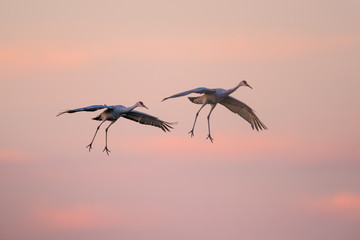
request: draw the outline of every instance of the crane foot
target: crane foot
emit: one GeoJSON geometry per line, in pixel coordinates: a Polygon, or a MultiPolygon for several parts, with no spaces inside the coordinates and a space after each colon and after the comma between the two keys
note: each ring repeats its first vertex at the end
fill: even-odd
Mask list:
{"type": "Polygon", "coordinates": [[[87,146],[85,147],[88,148],[89,148],[89,153],[92,148],[92,143],[91,143],[87,146]]]}
{"type": "Polygon", "coordinates": [[[211,137],[210,133],[206,139],[210,139],[210,140],[213,144],[213,140],[215,140],[211,137]]]}
{"type": "Polygon", "coordinates": [[[106,151],[106,154],[109,156],[110,151],[111,152],[107,147],[106,145],[103,151],[103,152],[106,151]]]}
{"type": "Polygon", "coordinates": [[[190,132],[187,133],[192,135],[191,136],[192,138],[194,135],[194,134],[193,130],[194,132],[193,128],[190,132]]]}

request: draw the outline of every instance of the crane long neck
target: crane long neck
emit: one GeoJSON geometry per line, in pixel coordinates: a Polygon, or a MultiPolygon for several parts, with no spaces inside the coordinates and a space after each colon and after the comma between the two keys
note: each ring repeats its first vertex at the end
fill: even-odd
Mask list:
{"type": "Polygon", "coordinates": [[[137,107],[137,104],[134,104],[134,105],[127,108],[126,108],[128,112],[132,111],[133,110],[137,107]]]}
{"type": "Polygon", "coordinates": [[[229,95],[238,89],[242,84],[241,81],[238,85],[233,88],[232,88],[228,90],[227,91],[229,95]]]}

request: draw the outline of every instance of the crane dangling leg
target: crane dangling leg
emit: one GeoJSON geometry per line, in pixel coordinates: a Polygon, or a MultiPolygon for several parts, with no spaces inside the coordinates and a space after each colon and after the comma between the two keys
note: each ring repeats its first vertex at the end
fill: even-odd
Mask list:
{"type": "Polygon", "coordinates": [[[99,126],[98,126],[94,135],[91,142],[86,148],[89,148],[89,153],[92,148],[92,145],[98,131],[100,127],[106,120],[105,120],[101,122],[99,126]]]}
{"type": "Polygon", "coordinates": [[[192,138],[194,135],[194,130],[195,126],[199,113],[201,110],[206,104],[207,103],[203,104],[196,114],[193,126],[190,132],[189,131],[189,135],[190,133],[192,138]]]}
{"type": "Polygon", "coordinates": [[[211,107],[211,109],[207,117],[208,123],[208,137],[205,139],[210,139],[210,140],[213,144],[213,138],[211,137],[210,128],[210,116],[213,110],[216,106],[216,104],[212,104],[211,107]]]}
{"type": "Polygon", "coordinates": [[[105,130],[106,134],[105,145],[105,149],[104,147],[103,153],[105,150],[108,156],[110,151],[111,152],[108,148],[107,145],[107,135],[109,127],[117,121],[115,120],[114,122],[113,120],[105,130]]]}

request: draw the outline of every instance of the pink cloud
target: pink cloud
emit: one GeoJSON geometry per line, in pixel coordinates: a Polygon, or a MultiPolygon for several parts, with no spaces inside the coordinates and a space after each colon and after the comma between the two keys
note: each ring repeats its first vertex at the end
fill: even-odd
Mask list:
{"type": "Polygon", "coordinates": [[[191,155],[191,159],[197,158],[202,159],[213,158],[217,158],[221,160],[236,159],[240,159],[252,156],[262,157],[271,155],[276,156],[286,153],[290,154],[297,146],[297,139],[286,139],[283,137],[273,137],[268,135],[260,136],[246,136],[241,138],[231,135],[218,133],[213,144],[203,138],[196,137],[192,138],[188,136],[181,137],[167,136],[166,138],[162,137],[148,138],[128,138],[126,140],[119,139],[117,144],[123,148],[132,151],[136,151],[139,149],[139,145],[147,152],[172,159],[178,157],[186,159],[191,155]]]}
{"type": "Polygon", "coordinates": [[[50,43],[24,43],[19,46],[15,45],[11,45],[0,48],[0,64],[13,68],[61,68],[76,67],[113,58],[120,58],[128,60],[153,61],[159,60],[164,61],[217,61],[240,60],[263,60],[287,58],[296,56],[333,50],[334,49],[352,46],[357,42],[355,38],[351,36],[327,36],[293,35],[280,33],[276,35],[271,35],[251,34],[239,36],[225,36],[208,38],[188,37],[189,38],[169,37],[165,36],[159,37],[135,38],[130,37],[118,39],[116,41],[108,42],[66,43],[68,44],[50,43]]]}
{"type": "Polygon", "coordinates": [[[337,209],[356,210],[360,211],[360,195],[349,193],[340,193],[334,196],[333,196],[328,199],[324,200],[322,203],[325,208],[337,209]]]}
{"type": "Polygon", "coordinates": [[[355,209],[360,210],[360,195],[355,195],[347,193],[342,193],[335,196],[330,200],[329,205],[335,208],[350,209],[355,209]]]}
{"type": "Polygon", "coordinates": [[[74,49],[74,47],[61,47],[49,46],[40,48],[36,46],[29,46],[28,48],[15,46],[8,48],[4,48],[0,49],[0,63],[4,66],[11,68],[29,69],[34,68],[62,68],[77,67],[88,63],[96,59],[97,54],[94,50],[90,49],[74,49]]]}
{"type": "Polygon", "coordinates": [[[53,227],[58,228],[90,228],[96,226],[100,224],[106,224],[105,219],[99,212],[91,208],[84,206],[78,206],[80,207],[75,207],[71,209],[63,209],[61,210],[57,209],[53,209],[39,210],[36,215],[45,223],[53,227]]]}
{"type": "Polygon", "coordinates": [[[256,134],[247,134],[240,137],[235,134],[217,131],[217,133],[213,144],[208,140],[203,137],[196,136],[192,138],[186,134],[183,136],[167,136],[132,138],[127,136],[126,140],[120,138],[112,140],[114,144],[127,151],[138,151],[139,145],[146,152],[169,159],[181,158],[182,159],[210,159],[229,160],[260,159],[264,159],[274,161],[334,161],[338,160],[345,161],[354,159],[356,153],[349,152],[345,145],[330,139],[315,138],[309,139],[301,136],[289,135],[275,135],[268,132],[264,132],[256,134]]]}
{"type": "Polygon", "coordinates": [[[15,150],[4,149],[0,149],[0,163],[16,163],[18,164],[23,163],[27,163],[37,161],[41,158],[38,156],[33,155],[35,154],[23,152],[15,150]]]}
{"type": "Polygon", "coordinates": [[[350,46],[356,43],[356,39],[350,36],[327,36],[295,35],[280,33],[275,35],[251,34],[246,34],[239,36],[224,36],[208,38],[191,37],[185,38],[173,38],[169,37],[137,39],[128,39],[120,41],[123,44],[108,44],[112,47],[107,49],[116,55],[121,54],[129,59],[152,60],[196,61],[217,61],[240,60],[261,60],[280,59],[306,55],[310,53],[317,53],[350,46]]]}
{"type": "Polygon", "coordinates": [[[311,207],[316,210],[319,211],[323,212],[336,213],[351,214],[360,216],[360,195],[355,193],[345,192],[341,192],[336,194],[335,195],[313,201],[311,201],[311,207]]]}
{"type": "Polygon", "coordinates": [[[39,207],[34,209],[31,214],[37,222],[40,228],[44,226],[55,229],[75,229],[106,228],[121,227],[134,228],[148,224],[152,221],[154,215],[150,209],[146,209],[126,208],[120,209],[116,207],[105,206],[99,205],[82,204],[68,207],[39,207]]]}

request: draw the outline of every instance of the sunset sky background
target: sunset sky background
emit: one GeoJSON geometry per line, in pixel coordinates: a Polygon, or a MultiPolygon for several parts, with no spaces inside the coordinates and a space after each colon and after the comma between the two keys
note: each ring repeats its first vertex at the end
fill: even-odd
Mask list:
{"type": "Polygon", "coordinates": [[[15,1],[0,1],[0,98],[1,102],[0,149],[0,239],[23,240],[72,239],[150,239],[163,240],[202,239],[297,240],[308,239],[347,240],[360,239],[360,94],[360,2],[356,0],[248,1],[187,1],[136,1],[15,1]],[[219,105],[213,111],[211,120],[214,143],[206,140],[208,105],[200,113],[193,139],[188,134],[199,106],[191,103],[186,97],[160,102],[164,97],[196,87],[231,88],[245,78],[254,89],[240,87],[232,96],[248,104],[270,130],[254,132],[246,121],[219,105]],[[160,129],[121,119],[109,129],[110,157],[102,152],[105,142],[104,126],[100,130],[90,153],[86,149],[99,123],[90,119],[99,113],[80,113],[55,117],[60,111],[97,104],[130,106],[140,100],[150,108],[138,110],[177,124],[172,132],[164,133],[160,129]]]}

